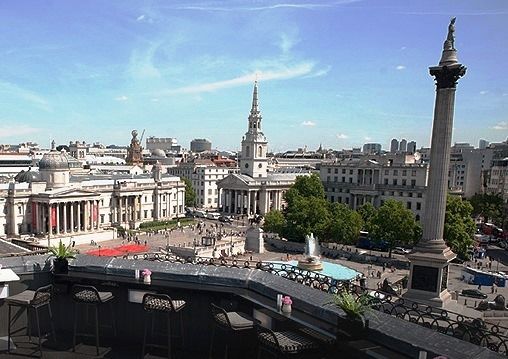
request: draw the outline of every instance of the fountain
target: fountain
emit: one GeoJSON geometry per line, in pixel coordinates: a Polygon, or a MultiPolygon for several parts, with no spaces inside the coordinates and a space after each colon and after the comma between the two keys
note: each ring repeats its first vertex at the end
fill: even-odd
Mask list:
{"type": "Polygon", "coordinates": [[[315,239],[312,233],[306,236],[306,242],[304,254],[305,258],[298,261],[298,267],[306,270],[313,271],[319,271],[323,269],[323,265],[319,257],[319,247],[318,242],[316,237],[315,239]]]}

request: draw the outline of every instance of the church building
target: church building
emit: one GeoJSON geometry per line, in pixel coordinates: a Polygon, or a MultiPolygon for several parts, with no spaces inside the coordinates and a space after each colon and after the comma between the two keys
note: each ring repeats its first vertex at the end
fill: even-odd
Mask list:
{"type": "Polygon", "coordinates": [[[295,181],[297,175],[307,175],[303,173],[279,173],[269,171],[267,154],[268,142],[262,130],[262,117],[259,109],[258,98],[258,86],[256,81],[254,87],[252,105],[248,119],[248,129],[242,139],[242,149],[238,159],[240,174],[231,174],[216,183],[219,189],[219,199],[223,213],[230,214],[263,215],[272,210],[281,210],[284,205],[283,195],[295,181]]]}

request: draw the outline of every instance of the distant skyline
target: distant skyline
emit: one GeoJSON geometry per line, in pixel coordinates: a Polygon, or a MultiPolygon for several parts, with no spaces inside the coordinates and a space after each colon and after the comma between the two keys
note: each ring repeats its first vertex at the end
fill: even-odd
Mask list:
{"type": "Polygon", "coordinates": [[[52,139],[61,144],[76,140],[122,145],[129,144],[131,129],[145,130],[145,136],[174,137],[187,149],[192,138],[208,138],[216,149],[238,150],[246,129],[254,79],[258,77],[260,107],[263,117],[263,130],[269,141],[269,150],[277,152],[306,146],[310,149],[359,147],[368,142],[380,143],[388,150],[391,138],[415,140],[418,146],[429,146],[434,106],[435,87],[427,69],[439,61],[450,17],[456,16],[456,45],[459,61],[469,68],[457,88],[453,142],[469,142],[477,147],[479,139],[500,143],[508,138],[508,4],[506,0],[479,1],[431,0],[427,1],[377,0],[320,0],[128,1],[69,0],[47,1],[11,1],[0,2],[0,143],[17,143],[32,140],[47,148],[52,139]]]}

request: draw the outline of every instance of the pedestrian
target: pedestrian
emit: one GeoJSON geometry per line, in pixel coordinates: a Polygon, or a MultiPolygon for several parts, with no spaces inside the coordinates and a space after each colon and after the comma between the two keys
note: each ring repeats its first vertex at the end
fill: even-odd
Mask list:
{"type": "Polygon", "coordinates": [[[494,283],[491,288],[491,294],[494,294],[495,292],[495,283],[494,283]]]}
{"type": "Polygon", "coordinates": [[[482,285],[480,283],[478,286],[478,290],[481,290],[482,289],[482,285]]]}
{"type": "Polygon", "coordinates": [[[386,268],[386,263],[384,263],[383,262],[382,267],[383,272],[385,272],[386,268]]]}

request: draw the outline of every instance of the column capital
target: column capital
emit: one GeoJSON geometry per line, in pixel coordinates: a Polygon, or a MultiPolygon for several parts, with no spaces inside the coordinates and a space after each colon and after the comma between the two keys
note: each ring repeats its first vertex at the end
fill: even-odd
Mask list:
{"type": "Polygon", "coordinates": [[[441,89],[456,88],[457,83],[459,79],[465,75],[466,71],[466,67],[461,64],[453,64],[455,65],[443,66],[437,66],[429,68],[429,72],[431,76],[435,77],[435,81],[437,89],[441,89]]]}

